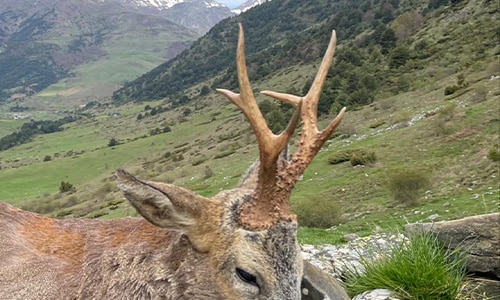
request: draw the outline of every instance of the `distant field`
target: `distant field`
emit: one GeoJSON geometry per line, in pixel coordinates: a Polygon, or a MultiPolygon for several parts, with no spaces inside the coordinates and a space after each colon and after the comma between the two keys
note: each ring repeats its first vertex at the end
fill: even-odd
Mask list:
{"type": "Polygon", "coordinates": [[[25,121],[24,120],[4,119],[0,119],[0,138],[15,131],[22,126],[22,125],[25,121]]]}

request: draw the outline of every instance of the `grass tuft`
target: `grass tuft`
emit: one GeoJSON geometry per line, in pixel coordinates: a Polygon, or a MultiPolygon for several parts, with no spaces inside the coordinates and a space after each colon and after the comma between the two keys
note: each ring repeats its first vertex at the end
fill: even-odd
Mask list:
{"type": "Polygon", "coordinates": [[[361,263],[364,268],[364,272],[349,267],[346,277],[346,285],[348,292],[351,296],[359,294],[372,289],[383,288],[391,290],[401,299],[416,300],[455,300],[459,295],[466,275],[465,268],[465,254],[459,249],[448,251],[431,233],[421,233],[412,234],[409,238],[409,242],[392,247],[390,252],[379,259],[373,260],[363,257],[361,263]]]}

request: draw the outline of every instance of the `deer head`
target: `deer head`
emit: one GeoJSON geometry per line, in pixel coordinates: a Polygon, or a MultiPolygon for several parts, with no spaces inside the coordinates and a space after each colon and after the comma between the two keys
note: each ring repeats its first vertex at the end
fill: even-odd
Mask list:
{"type": "Polygon", "coordinates": [[[219,289],[223,298],[232,299],[299,299],[302,270],[301,254],[297,240],[297,217],[290,212],[290,195],[297,180],[342,119],[345,109],[321,132],[317,126],[317,106],[322,87],[333,58],[336,41],[333,31],[328,48],[309,92],[304,97],[267,91],[261,93],[296,106],[296,112],[286,129],[279,136],[272,133],[259,109],[251,88],[246,68],[244,48],[244,33],[240,23],[237,51],[237,71],[240,93],[222,89],[217,90],[240,108],[250,123],[257,138],[260,156],[256,170],[257,179],[254,185],[244,184],[239,188],[222,192],[211,198],[204,198],[182,188],[167,184],[140,181],[122,170],[117,172],[119,186],[136,209],[148,221],[157,226],[182,232],[188,239],[192,248],[203,255],[204,261],[198,268],[207,268],[214,285],[219,289]],[[287,146],[300,120],[302,125],[298,149],[289,161],[280,158],[280,154],[287,146]]]}

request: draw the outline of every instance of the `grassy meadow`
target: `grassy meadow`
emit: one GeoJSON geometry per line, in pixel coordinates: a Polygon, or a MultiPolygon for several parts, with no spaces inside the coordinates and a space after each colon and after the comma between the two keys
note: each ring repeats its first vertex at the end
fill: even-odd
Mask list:
{"type": "MultiPolygon", "coordinates": [[[[325,145],[298,183],[292,197],[292,208],[301,208],[300,204],[332,209],[328,214],[334,218],[327,229],[304,227],[299,231],[303,243],[342,243],[344,233],[355,233],[366,235],[379,231],[397,231],[408,222],[426,221],[428,217],[437,214],[437,220],[453,219],[469,215],[499,211],[498,162],[488,158],[488,152],[498,149],[499,101],[498,79],[491,79],[485,74],[457,97],[444,96],[442,86],[455,77],[443,78],[443,83],[383,99],[361,109],[348,112],[336,135],[325,145]],[[400,169],[425,171],[432,185],[424,191],[416,204],[409,205],[395,200],[388,187],[388,177],[400,169]],[[364,149],[375,152],[376,160],[373,164],[353,167],[349,162],[331,164],[327,161],[332,154],[349,149],[364,149]],[[479,102],[475,96],[478,89],[487,89],[488,93],[479,102]],[[384,124],[373,128],[373,123],[384,124]]],[[[96,108],[89,117],[67,125],[64,131],[35,137],[32,142],[0,153],[0,199],[22,207],[61,217],[91,217],[112,218],[135,214],[116,187],[112,178],[115,168],[123,167],[142,179],[169,182],[187,187],[205,196],[213,196],[220,190],[235,187],[241,176],[257,156],[254,137],[239,111],[219,95],[212,93],[206,97],[197,97],[189,107],[192,112],[185,116],[185,106],[137,121],[137,115],[144,112],[144,105],[96,108]],[[77,190],[73,193],[59,193],[60,181],[70,182],[77,190]],[[170,132],[151,135],[151,129],[171,126],[170,132]],[[108,147],[111,138],[117,139],[119,145],[108,147]]],[[[267,82],[256,83],[256,89],[268,88],[267,82]]],[[[292,77],[302,71],[298,68],[287,74],[292,77]]],[[[147,104],[154,108],[163,102],[155,102],[147,104]]],[[[296,211],[300,220],[302,211],[296,211]]],[[[190,93],[196,96],[196,88],[190,93]]],[[[320,121],[325,123],[331,116],[320,121]]]]}
{"type": "MultiPolygon", "coordinates": [[[[387,85],[404,83],[405,88],[398,93],[380,92],[374,102],[348,111],[337,131],[325,145],[297,184],[291,199],[292,210],[298,215],[300,225],[299,238],[303,244],[343,243],[345,234],[356,233],[362,236],[377,232],[400,231],[405,223],[448,220],[476,214],[498,212],[500,207],[499,160],[500,114],[500,46],[475,51],[481,44],[476,35],[491,40],[494,29],[485,30],[491,13],[474,12],[474,18],[457,14],[452,18],[441,11],[436,13],[414,36],[413,43],[424,39],[438,54],[421,66],[415,61],[399,68],[405,68],[400,78],[387,78],[387,85]],[[348,151],[355,153],[371,153],[372,161],[354,166],[348,161],[332,164],[332,158],[348,151]],[[422,178],[418,189],[402,191],[414,198],[399,197],[405,194],[393,188],[398,179],[418,178],[422,178]],[[445,94],[446,89],[456,85],[458,90],[445,94]],[[478,26],[469,25],[472,19],[478,26]]],[[[35,116],[59,116],[61,111],[69,110],[85,115],[78,121],[66,124],[63,131],[34,137],[29,143],[0,152],[0,201],[55,217],[113,218],[137,215],[117,188],[112,173],[121,166],[141,179],[173,183],[209,197],[224,189],[236,187],[240,178],[258,155],[254,136],[241,112],[226,99],[212,91],[208,95],[200,96],[201,86],[211,86],[211,81],[204,82],[185,91],[190,100],[186,105],[152,115],[151,108],[168,107],[169,99],[139,104],[113,106],[110,99],[97,97],[106,87],[93,86],[82,95],[71,81],[52,86],[29,102],[38,104],[35,116]],[[97,99],[101,104],[81,111],[75,106],[97,99]],[[60,192],[59,187],[63,181],[75,186],[73,191],[60,192]],[[61,95],[75,91],[75,98],[69,100],[61,95]],[[117,145],[109,146],[111,139],[118,141],[117,145]]],[[[263,81],[252,82],[255,92],[266,89],[280,91],[299,90],[315,74],[318,62],[286,68],[263,81]]],[[[132,62],[123,61],[123,68],[106,68],[107,64],[83,66],[79,75],[87,84],[101,76],[112,76],[118,85],[124,78],[118,73],[127,71],[127,63],[144,64],[144,68],[156,63],[147,57],[138,57],[132,62]]],[[[9,113],[0,122],[0,137],[16,130],[26,121],[9,119],[9,113]]],[[[463,3],[464,11],[477,6],[478,1],[463,3]]],[[[320,128],[335,116],[331,115],[320,118],[320,128]]],[[[266,97],[256,94],[259,102],[266,97]]]]}

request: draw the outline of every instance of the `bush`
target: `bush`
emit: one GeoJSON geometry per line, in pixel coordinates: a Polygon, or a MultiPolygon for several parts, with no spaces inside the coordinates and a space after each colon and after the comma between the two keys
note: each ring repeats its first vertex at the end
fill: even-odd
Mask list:
{"type": "Polygon", "coordinates": [[[408,237],[410,242],[391,247],[389,251],[379,259],[373,260],[361,256],[361,262],[364,269],[364,273],[354,269],[348,269],[346,276],[346,285],[348,292],[351,296],[373,289],[383,288],[391,290],[401,299],[455,300],[461,291],[462,281],[465,277],[465,254],[460,250],[449,251],[430,233],[414,233],[408,237]]]}
{"type": "Polygon", "coordinates": [[[409,205],[413,205],[417,204],[421,194],[423,190],[430,187],[430,180],[428,175],[423,172],[415,170],[402,170],[391,173],[388,177],[389,179],[389,189],[393,194],[396,201],[409,205]]]}
{"type": "Polygon", "coordinates": [[[115,138],[111,138],[108,143],[108,147],[113,147],[119,145],[119,143],[115,138]]]}
{"type": "Polygon", "coordinates": [[[360,165],[368,165],[373,163],[376,161],[376,157],[375,152],[371,151],[367,151],[362,149],[352,149],[350,150],[338,151],[329,156],[327,160],[331,164],[338,164],[343,162],[350,161],[353,166],[360,165]]]}
{"type": "Polygon", "coordinates": [[[214,174],[210,167],[208,166],[206,166],[204,170],[204,179],[208,179],[212,177],[214,174]]]}
{"type": "Polygon", "coordinates": [[[493,161],[500,161],[500,153],[498,147],[499,146],[493,146],[495,147],[491,148],[487,155],[488,159],[492,160],[493,161]]]}
{"type": "Polygon", "coordinates": [[[342,222],[342,209],[338,202],[326,196],[321,196],[317,197],[313,197],[305,199],[298,203],[293,203],[292,209],[297,215],[300,226],[306,227],[329,228],[342,222]]]}
{"type": "Polygon", "coordinates": [[[72,184],[68,182],[62,181],[59,188],[60,193],[65,193],[67,192],[72,193],[76,192],[76,188],[72,184]]]}
{"type": "Polygon", "coordinates": [[[46,155],[43,160],[45,162],[51,161],[52,160],[51,156],[47,155],[46,155]]]}
{"type": "Polygon", "coordinates": [[[376,157],[375,152],[371,151],[370,152],[362,150],[361,151],[355,152],[351,154],[350,161],[352,165],[352,166],[363,165],[369,165],[373,164],[376,160],[376,157]]]}
{"type": "Polygon", "coordinates": [[[456,85],[452,85],[454,86],[449,86],[445,87],[444,94],[445,96],[450,95],[456,92],[456,91],[460,89],[460,87],[456,85]]]}

